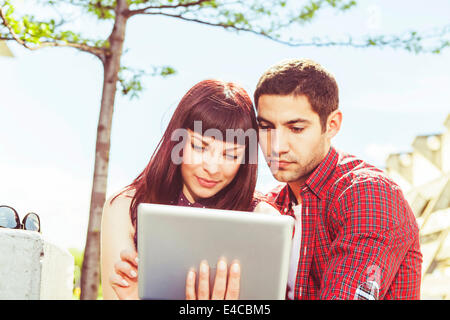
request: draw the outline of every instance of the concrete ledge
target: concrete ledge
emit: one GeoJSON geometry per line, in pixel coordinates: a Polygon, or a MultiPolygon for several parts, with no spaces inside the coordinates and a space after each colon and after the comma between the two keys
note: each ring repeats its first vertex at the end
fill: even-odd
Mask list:
{"type": "Polygon", "coordinates": [[[1,250],[0,259],[0,299],[16,300],[63,299],[72,299],[74,263],[74,259],[68,251],[53,244],[44,239],[40,233],[18,230],[0,228],[0,246],[1,250]]]}

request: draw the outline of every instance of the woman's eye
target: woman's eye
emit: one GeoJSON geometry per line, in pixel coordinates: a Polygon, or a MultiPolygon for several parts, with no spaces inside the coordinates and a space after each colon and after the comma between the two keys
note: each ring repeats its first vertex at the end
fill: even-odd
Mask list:
{"type": "Polygon", "coordinates": [[[238,155],[228,154],[226,154],[225,157],[230,160],[236,160],[238,159],[238,155]]]}
{"type": "Polygon", "coordinates": [[[192,148],[197,151],[203,151],[205,148],[201,146],[195,144],[191,144],[192,148]]]}

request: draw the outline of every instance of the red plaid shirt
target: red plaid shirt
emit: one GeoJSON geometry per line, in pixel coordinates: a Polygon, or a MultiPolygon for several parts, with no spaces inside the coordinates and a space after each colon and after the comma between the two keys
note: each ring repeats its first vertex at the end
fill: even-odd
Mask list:
{"type": "MultiPolygon", "coordinates": [[[[419,299],[422,256],[419,245],[419,230],[413,213],[398,186],[380,170],[351,155],[337,152],[332,146],[327,155],[307,180],[300,195],[302,200],[301,225],[301,243],[295,287],[295,299],[354,299],[357,289],[375,281],[379,288],[378,299],[419,299]]],[[[295,217],[292,206],[296,204],[296,199],[288,185],[282,185],[265,195],[268,201],[282,213],[295,217]]]]}

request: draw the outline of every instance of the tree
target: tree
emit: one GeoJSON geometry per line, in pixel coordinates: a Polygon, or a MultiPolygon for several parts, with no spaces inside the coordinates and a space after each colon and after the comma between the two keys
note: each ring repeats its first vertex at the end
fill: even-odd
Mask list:
{"type": "Polygon", "coordinates": [[[314,20],[318,12],[326,8],[340,12],[344,12],[356,6],[356,1],[348,0],[308,0],[298,6],[298,1],[280,0],[267,1],[259,0],[57,0],[36,0],[36,4],[54,8],[69,7],[84,12],[83,17],[97,19],[111,23],[111,32],[106,39],[92,39],[72,30],[67,26],[70,21],[68,17],[62,16],[58,19],[41,19],[33,15],[17,15],[12,0],[0,0],[0,40],[13,41],[30,50],[53,47],[70,47],[94,55],[103,65],[103,86],[97,131],[94,172],[90,206],[89,221],[81,279],[81,299],[96,299],[99,281],[100,229],[102,210],[105,200],[108,172],[111,127],[116,93],[119,84],[121,94],[137,97],[142,88],[140,78],[145,75],[158,76],[166,76],[174,74],[175,70],[169,66],[154,67],[151,72],[131,69],[121,64],[121,59],[124,48],[125,33],[128,20],[138,15],[154,16],[158,15],[238,32],[248,32],[291,46],[345,46],[365,48],[370,47],[388,47],[402,49],[416,53],[423,52],[439,53],[450,45],[445,36],[450,33],[450,27],[446,26],[428,34],[411,30],[401,35],[382,35],[363,38],[355,41],[350,37],[338,40],[332,40],[314,37],[308,38],[297,38],[290,36],[289,28],[293,26],[301,26],[314,20]]]}

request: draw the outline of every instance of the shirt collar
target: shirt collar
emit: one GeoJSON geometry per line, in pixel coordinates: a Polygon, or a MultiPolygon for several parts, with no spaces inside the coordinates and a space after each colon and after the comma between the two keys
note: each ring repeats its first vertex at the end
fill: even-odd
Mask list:
{"type": "Polygon", "coordinates": [[[321,198],[321,194],[325,185],[328,180],[328,178],[335,169],[337,165],[339,156],[338,152],[331,145],[330,149],[325,157],[318,166],[308,178],[305,183],[317,197],[321,198]]]}

